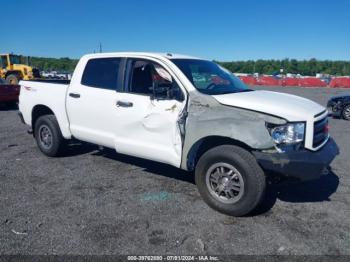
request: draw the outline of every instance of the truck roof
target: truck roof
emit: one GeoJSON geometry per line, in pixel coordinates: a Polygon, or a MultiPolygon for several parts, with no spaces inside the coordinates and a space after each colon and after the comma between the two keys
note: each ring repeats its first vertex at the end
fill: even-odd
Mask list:
{"type": "Polygon", "coordinates": [[[202,59],[200,58],[186,55],[170,53],[166,53],[146,52],[112,52],[110,53],[96,53],[84,55],[84,57],[91,58],[99,58],[113,56],[127,56],[125,57],[132,56],[147,56],[157,58],[176,59],[202,59]]]}

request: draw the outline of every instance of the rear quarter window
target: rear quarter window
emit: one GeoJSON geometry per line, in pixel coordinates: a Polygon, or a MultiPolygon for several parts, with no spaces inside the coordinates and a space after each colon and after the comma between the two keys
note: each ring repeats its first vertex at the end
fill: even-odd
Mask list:
{"type": "Polygon", "coordinates": [[[87,63],[82,76],[81,84],[92,87],[113,90],[117,90],[118,81],[118,77],[121,58],[98,58],[96,59],[90,59],[87,63]]]}

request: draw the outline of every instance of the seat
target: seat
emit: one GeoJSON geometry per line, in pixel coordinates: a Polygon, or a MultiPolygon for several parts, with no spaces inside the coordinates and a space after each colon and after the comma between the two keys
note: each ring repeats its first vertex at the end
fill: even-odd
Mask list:
{"type": "Polygon", "coordinates": [[[151,89],[153,84],[152,75],[152,66],[151,64],[147,64],[147,65],[134,68],[133,71],[131,91],[134,93],[147,94],[152,94],[152,90],[151,89]]]}

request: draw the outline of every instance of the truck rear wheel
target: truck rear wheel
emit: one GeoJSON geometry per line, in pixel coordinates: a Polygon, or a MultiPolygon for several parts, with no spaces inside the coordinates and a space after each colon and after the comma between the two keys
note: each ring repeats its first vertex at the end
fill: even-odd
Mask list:
{"type": "Polygon", "coordinates": [[[56,117],[53,115],[45,115],[38,118],[35,123],[34,132],[35,138],[38,146],[41,152],[48,156],[53,157],[61,155],[63,152],[66,144],[59,127],[56,117]]]}
{"type": "Polygon", "coordinates": [[[17,75],[15,74],[11,74],[6,77],[6,82],[13,85],[17,85],[19,81],[19,79],[17,75]]]}
{"type": "Polygon", "coordinates": [[[263,171],[256,161],[253,155],[247,151],[239,147],[231,145],[223,145],[211,149],[202,155],[197,164],[195,172],[195,178],[196,184],[203,199],[209,206],[218,211],[225,214],[235,216],[240,216],[247,215],[256,208],[263,198],[266,185],[265,176],[263,171]]]}

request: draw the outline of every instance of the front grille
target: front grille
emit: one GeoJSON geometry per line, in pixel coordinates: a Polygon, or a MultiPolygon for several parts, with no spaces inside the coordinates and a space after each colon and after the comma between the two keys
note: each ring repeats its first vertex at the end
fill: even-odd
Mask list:
{"type": "Polygon", "coordinates": [[[315,122],[314,125],[314,131],[313,142],[313,146],[314,148],[320,146],[328,137],[328,118],[326,117],[322,119],[315,122]]]}

